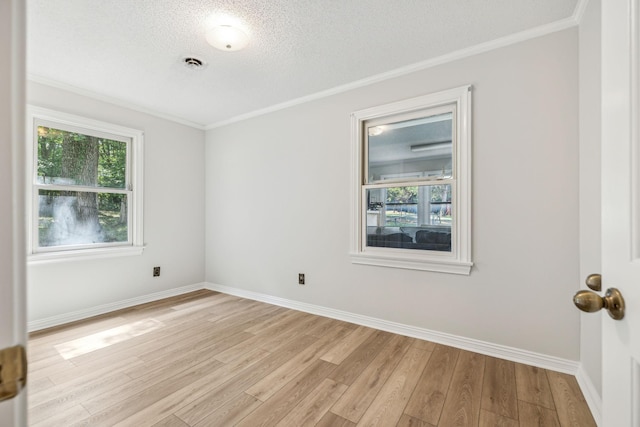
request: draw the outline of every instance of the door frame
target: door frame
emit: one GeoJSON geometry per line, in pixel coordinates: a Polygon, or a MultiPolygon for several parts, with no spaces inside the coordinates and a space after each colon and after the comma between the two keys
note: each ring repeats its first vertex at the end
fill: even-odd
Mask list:
{"type": "MultiPolygon", "coordinates": [[[[3,157],[0,170],[0,196],[4,203],[3,209],[0,209],[0,233],[3,237],[0,242],[0,271],[0,294],[3,298],[0,302],[0,349],[15,345],[22,345],[26,347],[27,338],[26,313],[26,262],[25,245],[26,239],[24,213],[25,164],[24,157],[24,146],[26,93],[26,8],[24,0],[0,0],[0,69],[0,149],[3,157]]],[[[10,426],[21,427],[27,425],[27,405],[26,390],[23,390],[15,399],[0,403],[0,424],[10,426]]]]}

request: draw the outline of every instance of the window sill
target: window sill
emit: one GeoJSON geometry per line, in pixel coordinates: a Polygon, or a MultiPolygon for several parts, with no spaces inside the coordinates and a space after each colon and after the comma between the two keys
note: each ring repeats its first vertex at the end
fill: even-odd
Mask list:
{"type": "Polygon", "coordinates": [[[119,247],[107,247],[91,249],[73,250],[65,251],[45,252],[28,255],[27,260],[27,265],[36,265],[63,262],[85,260],[112,258],[116,257],[135,256],[142,255],[145,246],[121,246],[119,247]]]}
{"type": "Polygon", "coordinates": [[[464,275],[470,275],[471,269],[474,263],[448,259],[442,260],[431,258],[427,259],[423,258],[396,256],[385,254],[350,253],[351,261],[355,264],[372,265],[376,266],[416,270],[437,272],[464,275]]]}

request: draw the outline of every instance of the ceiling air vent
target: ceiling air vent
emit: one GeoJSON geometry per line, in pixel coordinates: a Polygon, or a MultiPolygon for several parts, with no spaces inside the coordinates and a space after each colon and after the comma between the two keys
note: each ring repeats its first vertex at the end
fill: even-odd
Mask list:
{"type": "Polygon", "coordinates": [[[197,58],[193,57],[185,57],[184,59],[183,57],[183,62],[186,67],[194,70],[201,69],[204,67],[205,63],[201,60],[197,58]]]}

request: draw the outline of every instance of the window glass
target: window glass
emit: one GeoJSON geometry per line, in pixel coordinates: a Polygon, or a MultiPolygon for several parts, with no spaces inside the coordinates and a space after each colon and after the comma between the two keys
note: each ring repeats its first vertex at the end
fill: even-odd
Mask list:
{"type": "Polygon", "coordinates": [[[441,185],[401,186],[367,189],[367,210],[366,225],[367,233],[366,246],[371,247],[389,247],[409,249],[451,252],[452,209],[451,198],[451,184],[441,185]]]}
{"type": "Polygon", "coordinates": [[[429,173],[435,175],[451,174],[452,165],[453,115],[450,111],[443,114],[439,114],[394,122],[369,121],[365,123],[368,161],[367,166],[367,183],[378,182],[393,174],[403,174],[419,172],[425,176],[429,173]]]}
{"type": "Polygon", "coordinates": [[[40,189],[38,193],[39,216],[38,223],[38,241],[40,247],[82,245],[104,243],[128,242],[128,231],[127,196],[123,194],[46,190],[40,189]]]}
{"type": "Polygon", "coordinates": [[[37,246],[41,248],[61,247],[71,247],[102,244],[129,243],[129,221],[127,205],[130,192],[126,191],[127,181],[127,156],[128,142],[81,132],[77,132],[39,125],[37,129],[37,169],[36,173],[38,226],[37,239],[37,246]],[[79,191],[77,187],[83,187],[83,191],[79,191]]]}
{"type": "Polygon", "coordinates": [[[127,142],[118,141],[80,133],[67,131],[44,126],[37,126],[37,182],[43,184],[52,184],[118,188],[125,188],[126,180],[127,142]]]}

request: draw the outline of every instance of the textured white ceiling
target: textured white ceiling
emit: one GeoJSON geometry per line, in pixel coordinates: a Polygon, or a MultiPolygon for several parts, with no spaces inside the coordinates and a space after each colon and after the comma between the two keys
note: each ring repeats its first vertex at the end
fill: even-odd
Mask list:
{"type": "Polygon", "coordinates": [[[499,38],[571,18],[579,0],[166,0],[28,0],[28,73],[33,78],[69,86],[203,126],[215,124],[249,113],[424,61],[499,38]],[[209,26],[230,21],[243,28],[250,35],[250,44],[245,50],[234,52],[218,51],[207,44],[204,35],[209,26]],[[205,69],[194,71],[182,66],[183,56],[195,56],[208,63],[205,69]]]}

